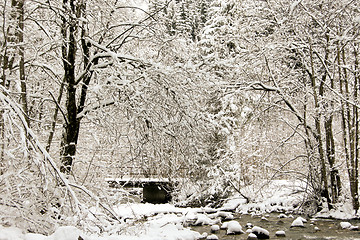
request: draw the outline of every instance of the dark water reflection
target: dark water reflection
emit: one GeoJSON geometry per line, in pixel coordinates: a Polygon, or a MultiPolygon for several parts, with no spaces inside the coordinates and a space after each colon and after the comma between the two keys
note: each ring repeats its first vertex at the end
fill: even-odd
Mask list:
{"type": "MultiPolygon", "coordinates": [[[[272,214],[264,216],[266,219],[262,216],[240,215],[234,217],[242,226],[244,231],[246,231],[245,227],[247,223],[251,223],[255,226],[262,227],[270,232],[270,239],[294,240],[303,239],[317,239],[315,240],[326,239],[360,239],[360,231],[355,231],[347,229],[342,229],[339,223],[345,220],[312,219],[307,219],[308,223],[304,223],[305,228],[290,228],[291,224],[295,218],[279,218],[279,214],[272,214]],[[278,231],[285,231],[287,237],[278,237],[274,235],[278,231]]],[[[226,230],[219,230],[221,231],[215,234],[222,240],[236,240],[247,239],[248,233],[237,235],[226,235],[226,230]]],[[[194,226],[192,229],[201,233],[207,232],[210,236],[210,226],[194,226]]],[[[349,222],[354,226],[360,226],[360,220],[350,220],[349,222]]]]}

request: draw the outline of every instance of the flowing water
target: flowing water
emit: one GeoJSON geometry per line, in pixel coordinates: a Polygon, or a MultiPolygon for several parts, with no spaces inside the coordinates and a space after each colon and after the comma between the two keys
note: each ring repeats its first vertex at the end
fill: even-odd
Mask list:
{"type": "MultiPolygon", "coordinates": [[[[328,239],[360,239],[360,231],[356,231],[347,229],[342,229],[340,225],[341,220],[319,219],[308,219],[307,223],[304,223],[304,228],[294,227],[296,228],[291,228],[291,224],[295,218],[288,217],[286,218],[279,218],[279,214],[271,214],[264,217],[260,216],[242,215],[235,216],[235,220],[239,222],[245,232],[246,230],[246,224],[251,223],[252,225],[262,227],[270,232],[270,239],[294,240],[303,239],[313,239],[317,240],[328,239]],[[285,231],[287,237],[278,237],[274,235],[278,231],[285,231]]],[[[247,239],[248,233],[237,235],[226,235],[226,230],[221,230],[216,234],[220,240],[236,240],[247,239]]],[[[194,226],[192,229],[201,233],[207,232],[210,236],[210,226],[194,226]]],[[[360,226],[360,220],[350,220],[349,222],[354,226],[360,226]]]]}

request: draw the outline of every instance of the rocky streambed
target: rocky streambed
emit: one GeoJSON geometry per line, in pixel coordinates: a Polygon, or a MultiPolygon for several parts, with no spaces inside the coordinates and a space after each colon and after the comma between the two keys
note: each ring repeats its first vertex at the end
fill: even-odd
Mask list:
{"type": "MultiPolygon", "coordinates": [[[[242,215],[238,214],[223,216],[221,221],[214,224],[207,225],[203,225],[201,221],[197,221],[197,226],[191,226],[191,229],[202,234],[203,239],[220,239],[224,240],[257,239],[290,239],[288,240],[309,239],[360,239],[360,232],[359,230],[360,220],[352,220],[348,221],[340,220],[328,219],[306,218],[294,215],[279,214],[271,213],[272,214],[258,215],[242,215]],[[239,223],[241,227],[241,231],[229,232],[226,223],[235,221],[239,223]],[[263,233],[262,236],[253,231],[258,230],[263,233]]],[[[236,227],[231,226],[236,230],[236,227]]]]}

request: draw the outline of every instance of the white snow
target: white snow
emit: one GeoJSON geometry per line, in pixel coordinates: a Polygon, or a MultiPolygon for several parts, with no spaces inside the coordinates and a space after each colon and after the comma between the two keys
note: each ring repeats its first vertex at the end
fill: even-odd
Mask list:
{"type": "Polygon", "coordinates": [[[217,235],[212,234],[212,235],[207,236],[206,240],[218,240],[219,239],[217,235]]]}
{"type": "Polygon", "coordinates": [[[220,230],[220,226],[218,225],[212,225],[211,228],[211,232],[216,232],[220,230]]]}
{"type": "Polygon", "coordinates": [[[253,233],[251,233],[248,235],[248,239],[258,239],[257,236],[253,233]]]}
{"type": "MultiPolygon", "coordinates": [[[[235,234],[244,233],[239,222],[232,220],[234,217],[233,213],[223,211],[226,209],[236,210],[238,212],[254,213],[257,217],[264,216],[269,212],[275,209],[276,206],[286,209],[290,209],[292,200],[297,200],[296,194],[292,194],[295,188],[291,186],[290,182],[282,181],[274,181],[267,186],[262,193],[261,198],[256,198],[254,194],[250,198],[255,201],[250,203],[245,203],[244,199],[239,196],[231,199],[221,208],[214,213],[215,209],[205,208],[180,208],[170,204],[146,204],[137,203],[121,204],[113,207],[115,213],[121,218],[126,219],[124,223],[114,226],[104,233],[96,233],[83,232],[77,228],[72,226],[66,226],[58,227],[54,233],[48,236],[31,233],[26,233],[25,230],[13,227],[6,227],[0,226],[0,240],[78,240],[79,235],[85,240],[138,240],[142,239],[153,240],[161,239],[168,240],[175,240],[215,239],[219,239],[214,235],[201,234],[185,226],[194,225],[211,225],[211,231],[218,231],[220,223],[220,218],[231,220],[222,224],[220,229],[226,229],[227,234],[235,234]],[[275,188],[281,186],[281,190],[275,188]],[[269,193],[273,190],[273,194],[269,193]],[[256,205],[260,210],[256,209],[256,205]],[[290,195],[289,199],[286,198],[290,195]]],[[[298,216],[293,222],[291,226],[304,227],[304,223],[308,220],[298,216]]],[[[250,228],[249,234],[254,234],[255,229],[268,234],[267,230],[258,227],[254,227],[249,223],[246,228],[250,228]]],[[[351,229],[356,227],[345,221],[340,224],[342,228],[351,229]]],[[[324,211],[320,214],[329,214],[329,212],[324,211]]],[[[95,207],[91,212],[97,212],[95,207]]],[[[281,218],[287,215],[280,214],[281,218]]],[[[293,217],[288,214],[288,218],[293,217]]],[[[314,230],[319,229],[315,226],[314,230]]]]}
{"type": "Polygon", "coordinates": [[[353,225],[351,223],[347,222],[340,222],[340,225],[342,229],[348,229],[353,225]]]}
{"type": "Polygon", "coordinates": [[[38,234],[24,234],[21,229],[10,227],[8,228],[0,226],[0,239],[3,240],[78,240],[80,235],[84,240],[143,240],[141,239],[154,240],[164,239],[169,240],[195,240],[200,238],[202,234],[183,227],[182,226],[169,223],[163,226],[151,226],[150,228],[148,224],[144,232],[140,231],[135,236],[127,235],[120,235],[108,236],[100,237],[96,235],[87,235],[83,234],[80,230],[76,228],[71,226],[59,227],[53,234],[49,236],[45,236],[38,234]]]}
{"type": "Polygon", "coordinates": [[[226,229],[228,224],[228,222],[224,222],[221,226],[220,228],[222,229],[226,229]]]}
{"type": "Polygon", "coordinates": [[[197,219],[195,223],[193,224],[197,226],[202,225],[210,225],[214,224],[214,221],[204,214],[198,214],[197,217],[197,219]]]}
{"type": "Polygon", "coordinates": [[[252,233],[253,233],[257,236],[261,235],[266,236],[270,236],[269,231],[266,230],[266,229],[256,226],[255,225],[252,229],[252,233]]]}
{"type": "MultiPolygon", "coordinates": [[[[262,186],[256,186],[250,185],[242,189],[242,193],[247,196],[252,200],[251,203],[244,204],[244,198],[238,195],[238,199],[239,204],[236,210],[243,214],[256,213],[256,214],[272,212],[285,212],[294,210],[294,205],[300,205],[303,199],[304,195],[303,189],[305,188],[305,184],[299,181],[271,180],[273,181],[268,181],[262,184],[262,186]]],[[[236,201],[235,198],[231,200],[233,205],[234,205],[236,201]]]]}
{"type": "Polygon", "coordinates": [[[233,214],[229,212],[225,212],[221,211],[215,214],[217,217],[220,217],[224,219],[225,220],[233,220],[234,218],[233,214]]]}
{"type": "Polygon", "coordinates": [[[242,228],[239,222],[238,222],[234,220],[227,222],[227,234],[236,234],[245,233],[242,230],[242,228]]]}
{"type": "Polygon", "coordinates": [[[352,207],[352,204],[350,199],[349,199],[337,205],[335,209],[330,210],[325,207],[325,208],[314,216],[315,217],[321,218],[325,218],[346,219],[350,219],[358,217],[359,216],[356,216],[355,212],[352,207]]]}
{"type": "Polygon", "coordinates": [[[303,222],[301,217],[296,218],[293,222],[292,221],[291,227],[304,227],[304,222],[303,222]]]}
{"type": "Polygon", "coordinates": [[[285,237],[286,235],[285,231],[278,231],[274,234],[277,236],[285,237]]]}

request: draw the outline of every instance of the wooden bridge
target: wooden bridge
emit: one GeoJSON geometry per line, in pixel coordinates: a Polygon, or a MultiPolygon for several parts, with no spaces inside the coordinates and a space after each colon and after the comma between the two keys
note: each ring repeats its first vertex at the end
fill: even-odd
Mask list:
{"type": "Polygon", "coordinates": [[[168,179],[152,178],[130,177],[123,177],[121,178],[106,178],[105,180],[109,185],[110,187],[115,188],[143,188],[143,202],[154,203],[168,203],[171,199],[171,194],[174,188],[174,184],[177,182],[169,181],[168,179]]]}

